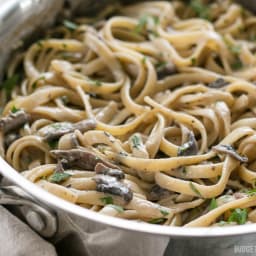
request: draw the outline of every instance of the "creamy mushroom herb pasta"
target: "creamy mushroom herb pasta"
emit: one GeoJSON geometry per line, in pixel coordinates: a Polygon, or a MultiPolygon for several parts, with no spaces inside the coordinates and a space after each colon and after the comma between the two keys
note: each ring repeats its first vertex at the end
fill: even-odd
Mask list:
{"type": "Polygon", "coordinates": [[[122,218],[157,224],[186,227],[220,225],[237,225],[256,222],[256,191],[254,187],[256,178],[256,18],[238,5],[227,0],[210,3],[206,1],[193,0],[188,2],[177,1],[167,2],[163,1],[149,2],[123,7],[113,16],[106,12],[94,19],[79,18],[73,22],[64,19],[63,24],[47,32],[46,38],[31,45],[28,50],[16,55],[8,67],[7,79],[3,84],[2,96],[3,110],[1,121],[1,155],[26,178],[48,191],[68,201],[101,213],[122,218]]]}

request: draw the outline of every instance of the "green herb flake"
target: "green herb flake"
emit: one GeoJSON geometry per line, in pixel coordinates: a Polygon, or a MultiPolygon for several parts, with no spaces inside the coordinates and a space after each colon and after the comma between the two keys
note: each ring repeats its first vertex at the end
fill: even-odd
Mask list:
{"type": "Polygon", "coordinates": [[[97,86],[101,86],[102,84],[99,80],[95,80],[95,85],[97,86]]]}
{"type": "Polygon", "coordinates": [[[158,16],[152,16],[152,17],[156,26],[157,25],[161,22],[160,21],[158,16]]]}
{"type": "Polygon", "coordinates": [[[212,198],[210,204],[209,209],[210,211],[218,207],[217,202],[215,198],[212,198]]]}
{"type": "Polygon", "coordinates": [[[138,149],[138,147],[139,149],[141,145],[141,141],[139,136],[137,135],[133,135],[131,140],[132,140],[133,147],[138,149]]]}
{"type": "Polygon", "coordinates": [[[256,41],[256,35],[254,34],[250,34],[249,36],[249,40],[252,41],[256,41]]]}
{"type": "Polygon", "coordinates": [[[193,183],[194,182],[189,182],[189,185],[192,191],[196,193],[198,196],[202,197],[201,193],[200,193],[193,183]]]}
{"type": "Polygon", "coordinates": [[[217,223],[219,227],[220,226],[223,226],[228,224],[228,222],[221,220],[223,221],[221,221],[217,223]]]}
{"type": "Polygon", "coordinates": [[[57,183],[57,184],[62,182],[68,179],[71,175],[65,172],[61,173],[63,172],[56,172],[49,177],[49,181],[53,183],[57,183]]]}
{"type": "Polygon", "coordinates": [[[78,25],[73,22],[72,22],[68,20],[64,20],[63,23],[64,26],[68,29],[72,31],[76,30],[78,27],[78,25]]]}
{"type": "Polygon", "coordinates": [[[158,37],[159,37],[159,35],[157,31],[153,30],[149,30],[147,31],[151,36],[158,37]]]}
{"type": "Polygon", "coordinates": [[[148,15],[145,15],[141,16],[138,22],[138,23],[135,28],[135,32],[139,34],[140,33],[144,30],[147,23],[148,17],[148,15]]]}
{"type": "Polygon", "coordinates": [[[184,175],[188,174],[187,173],[187,171],[186,167],[183,167],[181,170],[184,175]]]}
{"type": "Polygon", "coordinates": [[[51,140],[53,141],[48,141],[48,144],[51,149],[56,149],[58,146],[58,140],[51,140]]]}
{"type": "Polygon", "coordinates": [[[234,209],[228,219],[229,224],[231,222],[235,222],[240,225],[245,224],[247,220],[248,214],[247,209],[243,209],[237,208],[238,209],[234,209]]]}
{"type": "Polygon", "coordinates": [[[111,196],[107,196],[107,197],[100,198],[101,202],[105,205],[111,204],[112,206],[113,202],[113,198],[111,196]]]}
{"type": "Polygon", "coordinates": [[[161,214],[164,216],[170,215],[169,214],[169,212],[167,210],[161,209],[160,210],[161,214]]]}
{"type": "Polygon", "coordinates": [[[65,43],[63,43],[62,46],[65,50],[67,48],[67,44],[65,43]]]}
{"type": "Polygon", "coordinates": [[[102,85],[101,81],[92,79],[90,79],[90,81],[93,85],[98,86],[98,87],[102,85]]]}
{"type": "Polygon", "coordinates": [[[243,64],[239,58],[238,60],[231,65],[232,69],[237,70],[241,69],[243,66],[243,64]]]}
{"type": "Polygon", "coordinates": [[[8,96],[8,99],[11,95],[11,93],[14,88],[17,84],[20,77],[18,74],[14,74],[14,75],[8,78],[2,83],[1,88],[3,88],[5,90],[7,98],[8,96]]]}
{"type": "Polygon", "coordinates": [[[253,189],[245,191],[245,193],[249,196],[255,196],[256,194],[256,188],[253,188],[253,189]]]}
{"type": "Polygon", "coordinates": [[[68,96],[64,95],[65,96],[61,96],[60,98],[64,105],[67,105],[69,103],[69,99],[68,96]]]}
{"type": "Polygon", "coordinates": [[[141,61],[143,65],[145,65],[147,60],[147,58],[148,57],[144,56],[141,61]]]}
{"type": "MultiPolygon", "coordinates": [[[[138,34],[142,33],[145,30],[149,20],[152,19],[154,23],[155,27],[156,26],[160,23],[159,17],[150,15],[145,14],[147,15],[144,15],[139,18],[139,19],[138,23],[135,28],[135,32],[138,34]]],[[[158,33],[155,31],[150,30],[149,33],[153,34],[154,36],[158,36],[158,33]]]]}
{"type": "Polygon", "coordinates": [[[165,67],[166,67],[167,63],[166,61],[160,61],[156,63],[155,66],[157,70],[159,70],[165,67]]]}
{"type": "Polygon", "coordinates": [[[190,6],[194,12],[195,12],[197,16],[203,19],[211,20],[210,19],[210,9],[204,4],[203,4],[201,0],[191,0],[190,2],[190,6]]]}
{"type": "Polygon", "coordinates": [[[164,218],[156,218],[154,219],[153,219],[149,221],[148,222],[152,224],[161,224],[167,220],[164,218]]]}
{"type": "Polygon", "coordinates": [[[191,65],[194,66],[195,66],[197,61],[196,62],[196,58],[191,58],[191,65]]]}
{"type": "Polygon", "coordinates": [[[119,213],[123,213],[124,211],[123,207],[116,205],[112,204],[108,204],[108,206],[113,208],[114,209],[119,213]]]}
{"type": "Polygon", "coordinates": [[[179,147],[178,148],[177,156],[182,156],[189,148],[189,146],[186,142],[185,144],[179,147]]]}
{"type": "Polygon", "coordinates": [[[40,77],[34,81],[32,85],[32,89],[36,89],[37,85],[37,83],[41,80],[45,80],[45,78],[46,77],[42,76],[40,77]]]}
{"type": "Polygon", "coordinates": [[[11,112],[14,113],[18,112],[20,109],[18,107],[17,109],[15,105],[13,106],[12,107],[11,112]]]}
{"type": "Polygon", "coordinates": [[[241,45],[231,45],[233,46],[229,46],[230,51],[235,54],[240,54],[241,50],[241,45]]]}
{"type": "Polygon", "coordinates": [[[43,48],[43,43],[40,39],[40,41],[36,42],[37,45],[40,49],[43,48]]]}

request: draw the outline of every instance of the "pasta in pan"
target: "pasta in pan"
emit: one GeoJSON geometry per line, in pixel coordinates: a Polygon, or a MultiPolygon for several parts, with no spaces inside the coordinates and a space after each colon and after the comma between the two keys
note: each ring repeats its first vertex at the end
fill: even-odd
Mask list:
{"type": "Polygon", "coordinates": [[[15,55],[7,70],[7,79],[4,83],[1,93],[3,112],[0,121],[0,151],[2,156],[26,178],[48,191],[66,200],[97,212],[131,220],[163,225],[193,227],[236,225],[256,222],[256,146],[256,71],[256,17],[238,5],[228,0],[221,1],[166,1],[146,2],[120,8],[114,12],[105,11],[96,18],[77,18],[74,23],[66,20],[60,25],[48,31],[46,38],[33,44],[25,51],[15,55]]]}

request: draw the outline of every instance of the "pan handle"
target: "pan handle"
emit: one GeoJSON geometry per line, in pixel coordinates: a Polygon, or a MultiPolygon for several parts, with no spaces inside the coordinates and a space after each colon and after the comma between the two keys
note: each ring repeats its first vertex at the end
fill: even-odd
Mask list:
{"type": "Polygon", "coordinates": [[[51,209],[39,202],[34,199],[20,188],[16,186],[2,186],[0,189],[0,205],[7,205],[12,206],[12,210],[14,208],[15,213],[21,216],[25,221],[31,228],[42,236],[48,238],[52,237],[57,231],[57,216],[55,212],[51,209]]]}

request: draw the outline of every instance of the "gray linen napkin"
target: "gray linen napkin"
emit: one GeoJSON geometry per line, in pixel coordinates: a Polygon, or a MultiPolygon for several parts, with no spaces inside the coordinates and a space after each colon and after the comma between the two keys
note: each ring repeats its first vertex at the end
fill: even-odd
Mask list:
{"type": "Polygon", "coordinates": [[[63,256],[83,256],[123,256],[121,255],[130,256],[159,256],[163,255],[169,241],[169,237],[165,237],[122,230],[114,228],[87,220],[83,218],[60,211],[54,212],[46,207],[42,207],[38,202],[33,202],[30,196],[20,189],[13,186],[6,186],[6,180],[4,186],[0,187],[0,204],[4,204],[9,210],[0,205],[0,256],[8,255],[9,256],[54,256],[58,255],[63,256]]]}

